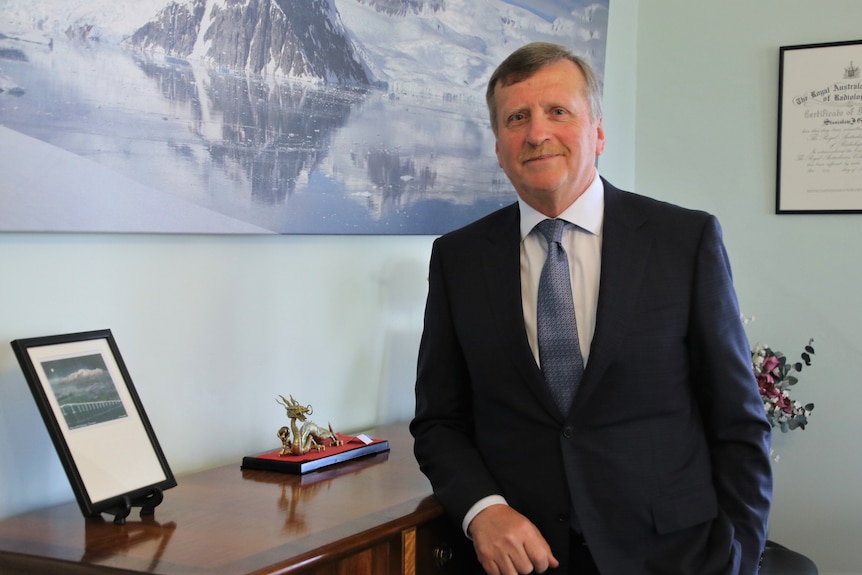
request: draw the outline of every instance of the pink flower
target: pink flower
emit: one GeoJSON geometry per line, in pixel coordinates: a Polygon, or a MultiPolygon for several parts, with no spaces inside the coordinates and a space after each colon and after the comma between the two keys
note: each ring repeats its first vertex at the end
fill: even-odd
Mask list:
{"type": "Polygon", "coordinates": [[[762,370],[767,373],[772,373],[779,365],[779,361],[776,356],[771,355],[764,358],[762,366],[762,370]]]}

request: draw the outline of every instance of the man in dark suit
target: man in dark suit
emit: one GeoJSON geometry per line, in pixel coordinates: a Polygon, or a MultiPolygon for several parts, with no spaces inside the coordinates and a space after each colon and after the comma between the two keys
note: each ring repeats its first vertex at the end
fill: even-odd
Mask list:
{"type": "Polygon", "coordinates": [[[764,545],[771,494],[770,431],[758,393],[719,225],[715,217],[619,190],[599,176],[594,165],[605,144],[598,81],[588,65],[558,45],[538,43],[520,48],[502,63],[489,81],[487,96],[499,163],[518,192],[518,202],[435,241],[431,256],[425,324],[418,360],[415,417],[411,424],[417,459],[447,513],[462,525],[484,570],[491,574],[544,573],[623,575],[753,575],[764,545]],[[565,220],[561,241],[569,271],[575,311],[553,321],[573,320],[577,330],[569,401],[556,403],[541,356],[542,336],[537,335],[539,284],[550,241],[534,226],[546,218],[565,220]]]}

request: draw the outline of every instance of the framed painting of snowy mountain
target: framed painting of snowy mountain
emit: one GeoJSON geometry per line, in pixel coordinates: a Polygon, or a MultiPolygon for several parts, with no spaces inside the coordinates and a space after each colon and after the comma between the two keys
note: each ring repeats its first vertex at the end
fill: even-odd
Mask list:
{"type": "Polygon", "coordinates": [[[443,234],[515,200],[515,192],[497,164],[484,99],[485,84],[494,68],[516,47],[537,40],[561,43],[585,57],[603,79],[609,0],[137,0],[3,0],[0,23],[0,231],[63,232],[271,234],[443,234]]]}
{"type": "Polygon", "coordinates": [[[11,344],[62,464],[82,513],[90,518],[107,512],[115,516],[115,523],[123,523],[133,507],[143,507],[142,514],[152,514],[152,509],[162,501],[164,490],[175,487],[177,483],[158,441],[124,363],[111,329],[13,340],[11,344]]]}

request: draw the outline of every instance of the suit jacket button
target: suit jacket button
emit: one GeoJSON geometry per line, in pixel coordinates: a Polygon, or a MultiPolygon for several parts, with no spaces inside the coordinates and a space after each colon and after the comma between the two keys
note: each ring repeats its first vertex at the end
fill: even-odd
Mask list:
{"type": "Polygon", "coordinates": [[[572,437],[574,434],[574,430],[572,426],[565,426],[562,431],[562,436],[567,439],[572,437]]]}
{"type": "Polygon", "coordinates": [[[558,514],[556,518],[557,522],[567,524],[569,523],[569,519],[568,515],[564,514],[558,514]]]}

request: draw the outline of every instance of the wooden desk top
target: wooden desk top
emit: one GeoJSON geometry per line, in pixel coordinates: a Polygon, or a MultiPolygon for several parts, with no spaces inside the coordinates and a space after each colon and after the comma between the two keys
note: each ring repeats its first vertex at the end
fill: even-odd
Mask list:
{"type": "Polygon", "coordinates": [[[0,564],[32,566],[37,561],[49,568],[52,573],[85,571],[81,568],[107,567],[135,572],[177,575],[205,572],[216,574],[265,573],[290,573],[326,558],[348,554],[376,538],[398,533],[405,527],[442,515],[442,509],[432,496],[429,482],[420,472],[412,454],[412,439],[405,424],[375,428],[368,435],[390,440],[390,452],[371,455],[302,476],[240,469],[241,455],[234,464],[178,478],[178,486],[166,491],[164,501],[156,508],[154,517],[140,518],[135,508],[124,526],[114,525],[111,516],[84,518],[75,502],[32,512],[0,522],[0,564]]]}

